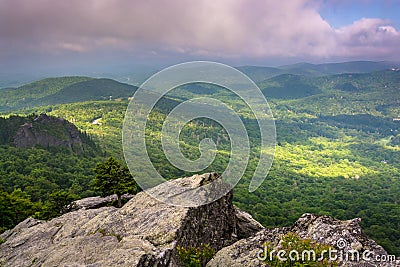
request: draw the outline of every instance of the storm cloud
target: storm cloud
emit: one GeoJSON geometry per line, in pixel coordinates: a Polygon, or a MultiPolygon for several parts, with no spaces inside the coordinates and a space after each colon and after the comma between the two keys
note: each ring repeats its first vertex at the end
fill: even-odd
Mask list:
{"type": "Polygon", "coordinates": [[[103,53],[147,57],[161,57],[166,54],[187,55],[192,57],[245,58],[276,58],[280,57],[322,59],[339,58],[390,59],[399,60],[400,32],[384,19],[364,18],[340,28],[334,28],[319,15],[320,2],[301,0],[237,0],[204,1],[166,0],[129,1],[119,0],[73,0],[65,1],[43,0],[0,0],[0,59],[4,63],[16,57],[60,57],[73,54],[83,56],[90,54],[103,53]]]}

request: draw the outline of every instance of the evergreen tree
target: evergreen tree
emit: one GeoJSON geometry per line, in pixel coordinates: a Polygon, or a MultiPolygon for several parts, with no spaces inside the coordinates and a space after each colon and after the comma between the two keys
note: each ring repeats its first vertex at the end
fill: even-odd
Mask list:
{"type": "Polygon", "coordinates": [[[44,219],[50,219],[61,215],[67,212],[68,212],[68,205],[79,197],[75,195],[65,191],[59,190],[61,191],[56,191],[50,194],[49,195],[49,200],[43,205],[43,209],[42,210],[38,215],[39,218],[44,219]]]}
{"type": "Polygon", "coordinates": [[[15,189],[12,193],[8,193],[0,189],[0,232],[14,226],[18,223],[30,216],[36,209],[36,206],[31,202],[28,194],[24,192],[20,189],[15,189]]]}
{"type": "Polygon", "coordinates": [[[116,194],[118,199],[118,207],[122,206],[121,196],[126,193],[130,193],[135,194],[137,191],[137,185],[135,181],[131,175],[129,169],[121,164],[112,157],[110,157],[103,163],[98,164],[94,169],[96,176],[93,182],[94,189],[101,191],[102,195],[105,196],[112,194],[116,194]]]}

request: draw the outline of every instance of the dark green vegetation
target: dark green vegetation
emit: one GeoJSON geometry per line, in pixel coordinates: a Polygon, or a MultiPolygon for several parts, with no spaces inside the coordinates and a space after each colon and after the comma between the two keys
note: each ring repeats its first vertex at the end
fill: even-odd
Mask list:
{"type": "MultiPolygon", "coordinates": [[[[245,176],[235,188],[235,204],[250,213],[267,227],[290,226],[302,213],[309,212],[329,215],[341,219],[360,217],[366,233],[384,247],[390,253],[400,255],[400,121],[394,119],[400,116],[400,72],[388,70],[361,74],[339,74],[318,77],[302,76],[287,74],[262,81],[258,84],[267,98],[276,119],[277,133],[277,144],[274,164],[263,185],[253,193],[248,193],[248,185],[257,161],[258,152],[257,127],[245,104],[228,92],[216,87],[201,85],[176,89],[151,113],[146,134],[149,154],[157,170],[166,178],[175,178],[186,174],[168,163],[162,151],[160,133],[165,113],[178,103],[174,99],[179,101],[193,97],[210,95],[226,102],[238,112],[246,123],[253,150],[245,176]]],[[[50,193],[61,189],[82,197],[93,193],[88,185],[94,177],[92,168],[104,158],[85,157],[39,149],[21,150],[8,147],[0,155],[2,184],[12,183],[4,188],[4,199],[21,198],[18,216],[14,223],[29,215],[26,211],[39,200],[48,202],[50,193]],[[30,173],[35,165],[37,170],[55,168],[51,173],[52,180],[61,175],[63,183],[53,182],[58,186],[50,187],[38,176],[30,173]],[[30,178],[29,182],[16,182],[14,172],[30,178]],[[21,162],[10,169],[5,162],[21,162]],[[65,167],[64,161],[70,157],[72,162],[65,167]],[[60,162],[51,162],[60,156],[60,162]],[[70,188],[79,188],[76,192],[70,188]]],[[[38,107],[19,112],[27,114],[44,112],[73,121],[78,128],[87,133],[102,149],[122,162],[121,133],[122,123],[128,100],[99,100],[94,96],[91,101],[38,107]]],[[[193,159],[199,156],[198,143],[205,137],[214,139],[218,149],[217,158],[207,170],[223,171],[229,159],[230,142],[226,132],[216,123],[205,120],[194,120],[182,129],[180,145],[184,154],[193,159]]]]}
{"type": "Polygon", "coordinates": [[[310,239],[301,239],[297,234],[289,233],[282,237],[282,241],[280,250],[285,252],[283,256],[281,255],[278,257],[273,249],[274,247],[268,243],[264,244],[265,248],[264,253],[267,255],[259,255],[266,258],[265,262],[272,267],[319,267],[331,267],[338,266],[338,261],[330,261],[329,256],[329,251],[333,251],[335,249],[327,245],[321,244],[314,241],[310,239]],[[311,251],[315,252],[310,254],[306,253],[311,251]],[[291,252],[293,251],[297,252],[298,254],[291,252]],[[279,259],[285,259],[284,261],[279,259]]]}
{"type": "Polygon", "coordinates": [[[135,194],[137,193],[137,186],[135,181],[131,175],[129,169],[121,164],[112,157],[109,157],[104,163],[100,163],[95,167],[94,171],[96,175],[93,182],[94,189],[100,191],[104,197],[105,196],[116,194],[118,199],[118,207],[122,207],[121,195],[128,193],[135,194]]]}
{"type": "MultiPolygon", "coordinates": [[[[103,158],[103,153],[85,132],[78,133],[81,141],[79,148],[64,146],[44,146],[36,145],[31,148],[17,148],[14,144],[14,138],[22,125],[29,125],[30,133],[40,135],[42,139],[56,140],[62,142],[69,138],[68,128],[72,125],[68,122],[59,123],[63,121],[55,118],[46,117],[47,123],[38,121],[39,116],[33,114],[23,117],[14,115],[7,118],[0,118],[0,220],[0,231],[14,226],[19,222],[29,216],[46,219],[54,217],[65,212],[65,206],[73,200],[95,194],[89,183],[93,180],[93,173],[91,169],[95,167],[97,162],[103,158]]],[[[24,138],[22,134],[19,138],[24,138]]]]}
{"type": "Polygon", "coordinates": [[[9,146],[1,146],[0,149],[0,220],[0,229],[6,229],[12,227],[17,223],[29,216],[35,215],[36,217],[45,219],[53,217],[61,213],[64,205],[72,199],[91,196],[95,194],[90,184],[94,176],[93,169],[103,157],[84,154],[76,154],[70,151],[63,149],[46,149],[37,147],[30,149],[22,149],[9,146]]]}
{"type": "Polygon", "coordinates": [[[206,266],[206,263],[215,255],[215,251],[210,245],[201,243],[200,247],[190,247],[186,248],[179,246],[178,245],[177,250],[178,256],[181,261],[185,267],[199,267],[206,266]]]}
{"type": "Polygon", "coordinates": [[[268,97],[276,99],[294,99],[306,97],[320,93],[322,92],[317,86],[312,84],[309,82],[310,78],[302,76],[288,74],[284,74],[273,78],[268,80],[261,83],[263,93],[268,97]]]}

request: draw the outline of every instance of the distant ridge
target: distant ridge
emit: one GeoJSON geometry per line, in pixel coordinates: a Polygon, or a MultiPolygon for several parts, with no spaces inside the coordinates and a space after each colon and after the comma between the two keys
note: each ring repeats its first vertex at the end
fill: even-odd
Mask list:
{"type": "Polygon", "coordinates": [[[278,67],[279,69],[289,71],[293,74],[308,75],[316,76],[337,74],[350,73],[365,73],[383,70],[385,70],[397,65],[396,63],[384,61],[374,62],[376,61],[350,61],[352,62],[332,63],[317,64],[305,63],[299,63],[291,65],[282,66],[278,67]]]}
{"type": "Polygon", "coordinates": [[[237,67],[237,69],[249,76],[254,82],[260,82],[278,75],[285,74],[285,71],[282,70],[278,68],[272,67],[252,66],[239,66],[241,67],[237,67]]]}
{"type": "Polygon", "coordinates": [[[366,73],[385,70],[400,66],[400,63],[384,61],[374,62],[376,61],[352,61],[350,62],[334,63],[314,64],[303,62],[294,64],[275,67],[251,66],[241,66],[236,68],[243,72],[256,82],[260,82],[278,75],[287,74],[291,74],[309,76],[316,76],[314,77],[339,74],[350,73],[366,73]]]}
{"type": "MultiPolygon", "coordinates": [[[[364,82],[368,83],[368,77],[360,77],[355,75],[367,75],[388,70],[400,67],[397,63],[383,61],[379,62],[369,61],[355,61],[351,62],[318,64],[302,63],[277,67],[244,66],[236,68],[249,76],[253,81],[257,83],[265,94],[270,97],[282,99],[292,99],[310,96],[321,92],[315,88],[325,82],[319,77],[332,76],[328,79],[338,80],[334,89],[338,89],[346,91],[351,91],[364,90],[354,82],[361,78],[364,82]],[[354,73],[353,77],[332,77],[336,75],[345,75],[354,73]]],[[[80,76],[73,76],[71,77],[60,77],[44,79],[15,88],[5,88],[1,89],[0,107],[0,112],[8,112],[32,107],[78,102],[124,98],[132,96],[138,87],[106,78],[95,78],[80,76]]],[[[192,94],[205,94],[209,93],[210,89],[201,86],[196,89],[192,86],[186,90],[192,94]]],[[[386,82],[381,78],[388,76],[385,74],[381,77],[377,77],[384,83],[386,82]]]]}

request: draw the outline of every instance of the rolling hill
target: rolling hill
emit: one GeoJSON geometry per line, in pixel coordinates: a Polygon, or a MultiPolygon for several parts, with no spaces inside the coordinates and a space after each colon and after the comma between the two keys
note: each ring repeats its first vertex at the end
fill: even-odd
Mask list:
{"type": "Polygon", "coordinates": [[[399,68],[400,63],[381,61],[383,62],[365,61],[351,61],[353,62],[335,63],[314,64],[308,63],[300,63],[275,67],[246,66],[237,67],[237,69],[249,76],[252,80],[258,83],[276,76],[284,74],[288,74],[312,77],[317,77],[340,74],[359,73],[368,73],[387,70],[393,68],[399,68]]]}
{"type": "Polygon", "coordinates": [[[322,93],[322,89],[315,85],[312,79],[304,76],[289,74],[284,74],[271,78],[263,82],[259,83],[260,88],[265,96],[268,98],[281,99],[295,99],[302,98],[322,93]]]}
{"type": "Polygon", "coordinates": [[[5,111],[9,111],[46,105],[51,105],[63,103],[81,102],[91,100],[99,100],[110,99],[110,97],[119,98],[126,98],[132,96],[137,87],[117,82],[110,79],[97,79],[86,77],[61,77],[57,78],[51,78],[45,79],[16,88],[1,89],[2,98],[0,100],[0,112],[5,111]]]}

